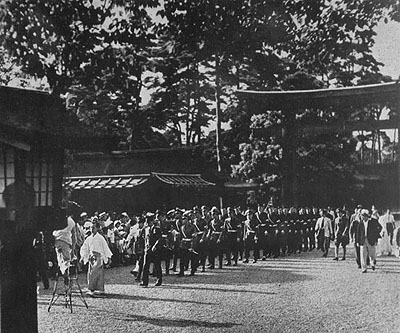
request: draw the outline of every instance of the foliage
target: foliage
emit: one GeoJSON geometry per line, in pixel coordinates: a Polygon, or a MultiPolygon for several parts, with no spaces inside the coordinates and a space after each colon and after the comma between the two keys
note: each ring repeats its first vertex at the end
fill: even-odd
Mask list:
{"type": "Polygon", "coordinates": [[[150,116],[144,113],[140,106],[140,94],[143,87],[143,74],[152,64],[152,59],[149,53],[154,35],[151,29],[153,22],[145,9],[159,6],[158,1],[101,1],[63,0],[59,1],[29,0],[22,2],[11,2],[8,6],[8,14],[5,18],[5,45],[18,59],[26,73],[39,77],[46,77],[54,93],[63,95],[67,93],[68,100],[67,107],[84,123],[100,133],[115,134],[131,137],[132,146],[137,145],[146,133],[151,132],[150,116]]]}
{"type": "MultiPolygon", "coordinates": [[[[261,181],[272,194],[279,193],[282,174],[282,143],[280,137],[257,137],[252,134],[252,129],[284,124],[287,120],[280,110],[249,110],[245,100],[237,100],[234,89],[272,90],[311,89],[332,86],[345,86],[386,81],[379,73],[380,63],[372,56],[376,24],[383,17],[399,21],[399,4],[397,0],[344,0],[326,1],[284,0],[280,1],[252,0],[233,1],[217,0],[149,0],[128,1],[124,0],[62,0],[56,1],[28,0],[24,1],[7,1],[3,26],[3,44],[19,62],[24,72],[38,78],[46,78],[54,93],[65,96],[68,110],[96,133],[118,135],[130,138],[131,148],[177,145],[191,145],[204,144],[204,155],[215,162],[215,138],[220,138],[218,145],[222,152],[223,175],[230,174],[230,165],[235,165],[233,174],[245,180],[261,181]],[[152,98],[147,106],[142,106],[141,93],[145,86],[153,91],[152,98]],[[205,135],[204,130],[215,119],[218,114],[216,130],[205,135]],[[221,121],[229,122],[230,130],[221,131],[221,121]],[[149,14],[157,10],[156,19],[149,14]],[[251,117],[254,112],[260,115],[251,117]]],[[[346,184],[352,171],[352,139],[345,136],[322,136],[298,142],[297,161],[306,182],[299,185],[320,184],[323,179],[340,179],[335,183],[346,184]],[[340,151],[344,151],[343,159],[339,159],[340,151]]],[[[369,110],[304,109],[296,111],[296,124],[324,124],[348,117],[367,119],[375,117],[373,107],[369,110]]]]}
{"type": "MultiPolygon", "coordinates": [[[[297,195],[299,204],[322,204],[328,201],[327,194],[331,195],[329,199],[331,203],[335,200],[330,193],[341,193],[338,204],[348,201],[354,193],[353,178],[355,171],[355,141],[350,135],[323,134],[314,136],[296,136],[295,158],[297,174],[296,173],[298,191],[297,195]],[[328,187],[332,191],[327,191],[328,187]]],[[[241,158],[239,163],[232,166],[233,175],[247,181],[258,183],[262,185],[259,197],[269,198],[273,197],[278,203],[282,187],[282,178],[288,175],[283,171],[287,166],[283,159],[283,150],[286,149],[284,138],[280,134],[251,136],[250,142],[241,146],[241,158]]],[[[295,114],[295,128],[309,124],[328,124],[337,121],[336,113],[331,109],[296,109],[288,111],[295,114]]],[[[251,129],[265,129],[282,124],[286,124],[285,113],[280,110],[268,110],[263,113],[254,115],[251,119],[251,129]]],[[[281,85],[289,89],[309,89],[322,88],[324,83],[309,74],[298,72],[286,79],[281,85]]]]}

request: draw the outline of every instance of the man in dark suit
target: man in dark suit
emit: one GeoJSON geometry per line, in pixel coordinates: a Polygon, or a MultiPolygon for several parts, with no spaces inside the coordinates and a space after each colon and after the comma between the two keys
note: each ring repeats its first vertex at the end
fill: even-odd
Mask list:
{"type": "Polygon", "coordinates": [[[143,231],[144,239],[145,243],[144,252],[143,277],[140,286],[144,287],[148,287],[149,277],[149,273],[150,263],[153,263],[157,278],[155,286],[161,286],[162,282],[161,259],[162,237],[162,232],[160,227],[154,219],[154,214],[150,212],[146,214],[146,225],[143,231]]]}
{"type": "Polygon", "coordinates": [[[360,247],[362,273],[367,273],[367,258],[369,256],[372,270],[375,270],[376,260],[376,245],[378,241],[382,227],[378,221],[370,216],[368,210],[364,209],[361,212],[361,221],[358,225],[358,229],[356,233],[356,242],[360,247]]]}
{"type": "Polygon", "coordinates": [[[362,208],[359,204],[350,219],[350,236],[353,242],[354,239],[355,255],[357,264],[359,269],[361,269],[361,262],[360,247],[355,240],[357,238],[358,226],[361,221],[361,216],[360,216],[362,208]]]}

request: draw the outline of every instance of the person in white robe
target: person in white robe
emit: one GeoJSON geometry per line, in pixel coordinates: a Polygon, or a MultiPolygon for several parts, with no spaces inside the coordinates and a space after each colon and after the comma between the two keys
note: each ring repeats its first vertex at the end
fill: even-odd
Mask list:
{"type": "Polygon", "coordinates": [[[89,290],[88,295],[93,296],[95,292],[96,294],[104,294],[104,265],[108,264],[111,260],[112,254],[104,237],[98,233],[100,227],[99,223],[93,223],[91,230],[92,234],[88,237],[86,239],[80,250],[81,257],[81,261],[85,264],[89,263],[87,276],[88,282],[88,288],[89,290]]]}
{"type": "Polygon", "coordinates": [[[388,229],[387,230],[387,225],[385,217],[387,215],[382,215],[384,216],[380,216],[378,220],[382,227],[381,236],[382,237],[378,240],[377,249],[377,256],[379,256],[386,255],[391,256],[393,252],[394,252],[390,243],[390,237],[388,229]]]}
{"type": "Polygon", "coordinates": [[[64,277],[64,283],[68,286],[68,274],[67,269],[71,266],[71,262],[73,258],[73,253],[76,243],[75,223],[70,214],[67,218],[67,225],[64,229],[58,230],[53,231],[54,241],[54,245],[57,256],[57,260],[59,268],[61,273],[64,277]]]}

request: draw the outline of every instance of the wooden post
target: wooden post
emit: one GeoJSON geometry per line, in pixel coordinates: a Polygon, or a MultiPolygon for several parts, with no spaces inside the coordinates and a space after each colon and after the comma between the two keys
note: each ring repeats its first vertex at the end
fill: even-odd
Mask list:
{"type": "Polygon", "coordinates": [[[221,114],[220,93],[220,80],[218,70],[219,72],[219,58],[220,57],[216,56],[216,82],[215,80],[216,85],[215,90],[216,112],[216,144],[217,166],[217,170],[220,174],[222,170],[221,163],[221,114]]]}
{"type": "MultiPolygon", "coordinates": [[[[397,120],[397,146],[398,144],[397,151],[396,155],[398,165],[397,188],[397,198],[396,202],[398,203],[397,212],[400,208],[400,97],[398,93],[397,95],[397,100],[396,98],[395,108],[397,120]]],[[[396,128],[394,132],[393,147],[393,152],[396,148],[396,128]]]]}
{"type": "Polygon", "coordinates": [[[298,201],[297,187],[297,183],[296,156],[296,141],[295,114],[293,110],[286,109],[284,110],[285,122],[285,129],[283,132],[283,163],[282,178],[283,176],[282,185],[282,203],[287,206],[292,205],[297,205],[298,201]]]}
{"type": "MultiPolygon", "coordinates": [[[[215,62],[216,68],[215,66],[216,79],[215,83],[216,85],[215,89],[216,111],[216,151],[217,165],[217,169],[218,175],[221,175],[222,170],[221,161],[221,150],[222,146],[221,137],[221,113],[220,90],[220,83],[219,70],[220,62],[219,57],[217,54],[215,58],[215,62]]],[[[220,194],[219,199],[220,208],[222,209],[223,205],[223,198],[220,194]]],[[[220,193],[223,192],[220,189],[220,193]]]]}

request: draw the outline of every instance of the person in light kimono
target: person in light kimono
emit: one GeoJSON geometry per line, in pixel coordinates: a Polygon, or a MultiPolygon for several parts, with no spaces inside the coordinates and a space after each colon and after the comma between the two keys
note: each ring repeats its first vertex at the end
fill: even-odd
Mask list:
{"type": "Polygon", "coordinates": [[[80,250],[81,257],[81,261],[85,264],[89,263],[87,276],[88,280],[88,288],[89,290],[88,295],[93,296],[94,293],[99,294],[104,294],[104,265],[109,264],[111,260],[112,254],[105,239],[102,235],[98,233],[100,226],[98,222],[91,225],[91,235],[88,237],[86,239],[80,250]]]}

